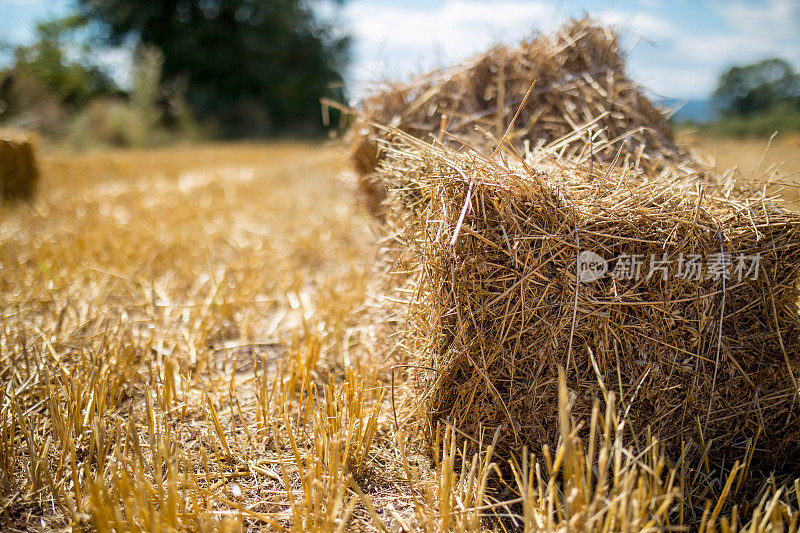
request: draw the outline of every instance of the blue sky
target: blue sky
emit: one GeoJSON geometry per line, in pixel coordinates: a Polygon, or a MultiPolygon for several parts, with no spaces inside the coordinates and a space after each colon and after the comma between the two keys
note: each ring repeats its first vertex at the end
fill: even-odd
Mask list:
{"type": "MultiPolygon", "coordinates": [[[[800,0],[562,0],[413,0],[402,2],[383,0],[351,0],[346,2],[337,15],[354,37],[354,65],[349,75],[356,95],[363,94],[369,82],[389,78],[402,78],[412,73],[455,62],[477,53],[498,42],[513,43],[538,31],[548,31],[559,25],[565,18],[590,13],[626,33],[624,44],[629,53],[630,74],[655,95],[678,98],[704,98],[710,94],[720,73],[730,66],[775,56],[783,57],[800,68],[800,0]]],[[[0,41],[25,42],[31,39],[34,22],[39,19],[66,13],[69,0],[0,0],[0,41]]],[[[113,53],[105,59],[108,64],[120,64],[121,58],[113,53]]]]}
{"type": "Polygon", "coordinates": [[[49,1],[45,0],[0,0],[0,40],[14,43],[27,42],[33,37],[35,21],[51,18],[62,15],[67,11],[68,3],[60,0],[49,1]]]}

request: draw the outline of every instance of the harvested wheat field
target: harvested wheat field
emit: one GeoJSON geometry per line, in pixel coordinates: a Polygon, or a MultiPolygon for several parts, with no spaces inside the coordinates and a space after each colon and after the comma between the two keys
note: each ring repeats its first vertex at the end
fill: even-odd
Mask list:
{"type": "Polygon", "coordinates": [[[779,193],[787,203],[788,207],[794,210],[800,209],[800,136],[796,135],[777,133],[773,139],[746,139],[706,137],[691,131],[682,131],[678,136],[678,143],[687,149],[701,154],[708,163],[720,169],[735,167],[741,170],[741,175],[760,179],[769,178],[775,183],[769,188],[771,192],[779,193]]]}
{"type": "MultiPolygon", "coordinates": [[[[373,218],[353,201],[358,179],[347,172],[343,147],[288,143],[269,145],[215,145],[144,151],[114,151],[80,154],[43,152],[41,192],[33,203],[0,207],[0,371],[3,393],[0,435],[1,520],[5,530],[318,530],[465,531],[644,530],[704,527],[708,530],[795,530],[798,523],[798,483],[791,465],[775,470],[775,478],[755,465],[764,436],[741,434],[741,456],[722,463],[705,458],[675,459],[682,442],[628,432],[627,389],[619,391],[614,373],[594,400],[588,400],[571,376],[553,366],[546,393],[548,446],[521,452],[511,460],[495,453],[509,436],[501,430],[466,435],[445,418],[422,432],[408,400],[416,385],[400,325],[405,323],[407,293],[381,295],[386,289],[381,248],[397,246],[375,229],[373,218]]],[[[784,431],[774,416],[779,404],[764,405],[770,438],[784,431]]],[[[574,342],[574,360],[589,377],[588,358],[574,342]]],[[[462,225],[462,238],[481,245],[468,229],[471,219],[462,225]]],[[[789,292],[775,293],[780,310],[789,292]]],[[[719,373],[718,386],[737,376],[719,373]]],[[[740,287],[732,299],[756,289],[740,287]]]]}

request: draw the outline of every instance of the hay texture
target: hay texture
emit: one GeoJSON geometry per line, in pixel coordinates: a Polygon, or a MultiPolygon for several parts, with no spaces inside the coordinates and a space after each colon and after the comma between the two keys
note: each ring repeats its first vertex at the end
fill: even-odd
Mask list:
{"type": "Polygon", "coordinates": [[[404,230],[407,245],[415,251],[418,273],[410,307],[409,346],[416,389],[411,396],[426,426],[445,419],[464,435],[487,438],[502,426],[498,449],[516,453],[556,445],[558,367],[566,368],[568,388],[575,394],[573,416],[588,423],[594,401],[615,394],[632,439],[644,439],[648,425],[674,455],[681,454],[681,441],[696,458],[706,450],[713,459],[742,449],[759,431],[758,456],[768,461],[796,453],[800,427],[795,377],[800,375],[797,302],[800,273],[800,215],[784,211],[767,198],[679,187],[662,180],[647,180],[620,167],[584,164],[538,152],[529,153],[524,164],[506,164],[415,141],[391,143],[379,174],[396,187],[393,222],[404,230]],[[578,279],[578,256],[588,250],[608,261],[609,274],[592,281],[578,279]],[[639,259],[641,276],[625,276],[625,257],[639,259]],[[756,256],[760,257],[756,279],[750,269],[756,256]],[[701,264],[698,280],[691,264],[701,264]]]}
{"type": "Polygon", "coordinates": [[[35,154],[36,139],[33,135],[17,133],[0,132],[0,200],[23,200],[32,198],[34,194],[39,175],[35,154]]]}
{"type": "Polygon", "coordinates": [[[653,174],[678,166],[691,175],[698,170],[692,159],[675,145],[670,125],[662,111],[654,106],[625,72],[625,60],[619,48],[619,35],[587,18],[567,23],[552,36],[542,36],[514,47],[495,47],[463,65],[426,74],[405,84],[397,84],[363,100],[352,135],[351,160],[361,179],[361,189],[369,205],[379,205],[387,193],[371,176],[382,156],[379,141],[387,137],[385,130],[375,125],[387,125],[426,141],[437,138],[458,147],[462,141],[485,154],[491,152],[508,129],[506,140],[520,152],[527,143],[531,148],[556,143],[563,156],[583,160],[612,161],[620,151],[621,161],[630,160],[653,174]],[[535,80],[535,84],[526,100],[526,94],[535,80]]]}

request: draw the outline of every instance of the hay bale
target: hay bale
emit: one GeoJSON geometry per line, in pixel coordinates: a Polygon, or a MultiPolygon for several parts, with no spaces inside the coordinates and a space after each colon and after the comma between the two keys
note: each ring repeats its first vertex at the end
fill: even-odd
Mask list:
{"type": "MultiPolygon", "coordinates": [[[[566,367],[568,387],[575,393],[573,416],[588,421],[595,398],[604,398],[603,390],[615,393],[632,439],[642,439],[649,425],[675,456],[687,440],[689,457],[702,454],[701,442],[710,443],[712,460],[743,451],[746,441],[760,430],[757,456],[773,461],[797,452],[800,422],[795,378],[800,376],[798,285],[800,278],[800,214],[784,211],[769,198],[680,187],[617,167],[583,164],[539,152],[528,154],[526,166],[505,164],[413,141],[408,145],[395,142],[381,165],[380,176],[398,186],[394,224],[401,224],[408,244],[415,252],[419,275],[410,307],[409,342],[418,406],[430,435],[437,421],[446,420],[466,435],[490,438],[495,428],[503,426],[498,450],[517,453],[557,444],[557,367],[566,367]],[[587,250],[608,261],[609,273],[596,279],[578,273],[578,257],[587,250]],[[626,258],[639,258],[640,276],[626,276],[626,258]],[[745,269],[757,262],[755,279],[745,269]],[[699,280],[691,266],[700,263],[699,280]]],[[[592,272],[584,260],[581,272],[592,272]]]]}
{"type": "MultiPolygon", "coordinates": [[[[375,170],[378,163],[378,155],[377,150],[372,142],[355,142],[350,156],[351,162],[358,175],[358,193],[361,201],[373,215],[382,219],[385,212],[383,203],[387,195],[387,190],[383,183],[376,177],[375,170]]],[[[366,139],[369,131],[364,129],[359,135],[366,139]]]]}
{"type": "MultiPolygon", "coordinates": [[[[676,146],[669,122],[625,73],[625,60],[620,50],[617,34],[586,18],[569,22],[552,36],[542,36],[514,47],[495,47],[462,65],[426,74],[405,84],[397,84],[363,100],[351,140],[352,158],[366,189],[374,185],[370,177],[380,158],[378,142],[388,134],[374,124],[386,125],[426,141],[436,138],[449,141],[454,134],[459,140],[451,143],[455,148],[463,141],[484,154],[492,151],[512,123],[507,139],[520,152],[527,143],[532,147],[558,142],[565,157],[611,161],[622,150],[621,160],[631,159],[653,174],[681,164],[689,175],[698,171],[691,157],[676,146]],[[522,107],[523,99],[535,79],[536,84],[522,107]],[[587,149],[589,136],[594,150],[587,149]],[[591,125],[573,136],[585,124],[591,125]]],[[[376,190],[372,195],[382,199],[384,191],[376,190]]]]}
{"type": "Polygon", "coordinates": [[[32,198],[34,194],[39,175],[35,154],[36,139],[33,135],[27,134],[0,132],[0,200],[23,200],[32,198]]]}

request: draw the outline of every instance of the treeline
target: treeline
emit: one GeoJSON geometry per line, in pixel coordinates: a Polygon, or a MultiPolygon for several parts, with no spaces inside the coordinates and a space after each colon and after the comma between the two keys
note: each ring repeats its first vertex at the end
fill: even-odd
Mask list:
{"type": "Polygon", "coordinates": [[[713,101],[721,115],[717,121],[703,128],[710,133],[742,136],[767,136],[776,131],[783,132],[800,132],[800,74],[784,59],[775,58],[748,65],[730,68],[720,77],[718,85],[713,95],[713,101]]]}
{"type": "Polygon", "coordinates": [[[37,130],[47,137],[69,139],[76,144],[106,143],[124,145],[157,144],[176,137],[211,136],[223,139],[280,135],[317,135],[324,131],[320,110],[320,98],[344,99],[343,72],[349,60],[349,38],[338,30],[334,20],[321,18],[313,2],[295,0],[77,0],[75,13],[65,18],[37,25],[35,43],[23,46],[5,46],[9,66],[0,71],[0,125],[37,130]],[[134,52],[130,73],[99,59],[133,48],[134,52]]]}

